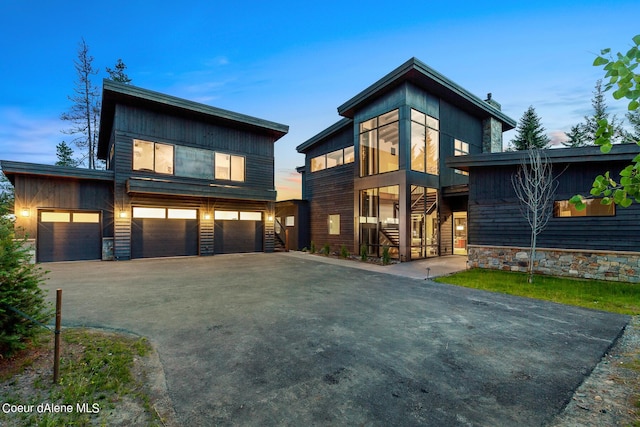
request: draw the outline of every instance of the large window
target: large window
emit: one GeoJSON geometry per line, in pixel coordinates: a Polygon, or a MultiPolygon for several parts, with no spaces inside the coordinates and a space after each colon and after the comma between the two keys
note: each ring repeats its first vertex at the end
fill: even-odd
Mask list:
{"type": "Polygon", "coordinates": [[[368,255],[381,256],[385,246],[389,247],[390,255],[397,258],[399,251],[399,185],[385,187],[373,188],[360,191],[360,213],[359,217],[360,235],[360,244],[366,246],[368,255]]]}
{"type": "Polygon", "coordinates": [[[133,139],[133,170],[149,171],[166,174],[174,174],[174,149],[173,145],[152,142],[133,139]]]}
{"type": "Polygon", "coordinates": [[[239,156],[215,152],[215,179],[237,181],[245,181],[245,157],[239,156]]]}
{"type": "Polygon", "coordinates": [[[413,109],[411,111],[411,169],[417,171],[437,175],[439,172],[439,120],[413,109]]]}
{"type": "Polygon", "coordinates": [[[615,205],[613,204],[605,205],[601,204],[602,199],[597,198],[595,199],[588,199],[584,201],[586,208],[582,210],[577,210],[574,205],[567,200],[559,201],[554,201],[554,217],[580,217],[611,216],[615,216],[615,205]]]}
{"type": "Polygon", "coordinates": [[[399,137],[398,108],[389,112],[361,123],[359,127],[360,155],[360,176],[366,176],[398,170],[399,168],[399,137]]]}
{"type": "Polygon", "coordinates": [[[351,146],[346,148],[333,151],[329,153],[318,156],[311,159],[311,172],[315,172],[326,169],[335,167],[354,162],[354,147],[351,146]]]}

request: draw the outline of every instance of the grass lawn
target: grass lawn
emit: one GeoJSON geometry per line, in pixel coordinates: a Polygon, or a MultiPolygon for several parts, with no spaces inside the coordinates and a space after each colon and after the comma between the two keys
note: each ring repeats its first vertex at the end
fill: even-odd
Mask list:
{"type": "Polygon", "coordinates": [[[491,291],[533,298],[623,314],[640,315],[640,284],[590,280],[583,280],[536,275],[533,284],[527,283],[527,275],[523,273],[483,269],[471,269],[448,276],[441,277],[434,279],[438,282],[491,291]]]}
{"type": "Polygon", "coordinates": [[[134,361],[145,356],[150,350],[150,344],[144,339],[91,330],[69,329],[62,332],[62,355],[60,363],[60,378],[58,384],[52,384],[53,340],[51,335],[47,335],[13,357],[0,359],[0,392],[5,411],[0,411],[0,426],[63,426],[108,425],[117,420],[119,425],[131,425],[140,423],[150,426],[160,426],[161,422],[152,408],[143,383],[145,379],[135,372],[134,361]]]}

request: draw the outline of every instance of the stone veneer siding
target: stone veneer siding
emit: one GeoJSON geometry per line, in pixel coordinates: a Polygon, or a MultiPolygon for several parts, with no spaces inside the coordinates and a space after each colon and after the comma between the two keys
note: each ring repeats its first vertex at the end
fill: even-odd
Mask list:
{"type": "MultiPolygon", "coordinates": [[[[640,283],[640,252],[621,252],[594,250],[590,251],[585,250],[537,248],[534,263],[534,273],[543,274],[614,281],[640,283]]],[[[526,272],[528,268],[528,260],[530,248],[493,246],[468,245],[468,262],[470,267],[526,272]]]]}

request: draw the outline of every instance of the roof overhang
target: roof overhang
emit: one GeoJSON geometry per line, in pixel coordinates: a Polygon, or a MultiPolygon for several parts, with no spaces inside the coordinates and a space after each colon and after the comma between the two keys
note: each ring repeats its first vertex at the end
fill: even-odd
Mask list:
{"type": "Polygon", "coordinates": [[[100,131],[98,145],[98,158],[103,159],[107,157],[108,145],[114,122],[116,104],[130,105],[171,115],[193,119],[243,129],[270,136],[276,141],[288,132],[289,126],[218,108],[126,84],[116,82],[105,78],[103,82],[102,105],[100,123],[100,131]]]}
{"type": "Polygon", "coordinates": [[[393,90],[405,82],[409,82],[479,118],[486,118],[493,117],[502,123],[503,131],[507,131],[516,127],[516,121],[485,101],[479,98],[417,59],[412,58],[381,79],[338,107],[338,113],[344,117],[353,118],[356,111],[372,101],[393,90]]]}
{"type": "MultiPolygon", "coordinates": [[[[550,162],[557,164],[626,161],[631,161],[636,155],[640,154],[640,146],[633,144],[615,144],[609,154],[603,154],[598,146],[592,146],[576,148],[547,149],[543,150],[550,162]]],[[[495,167],[519,165],[528,153],[526,151],[515,151],[495,153],[488,153],[460,156],[455,156],[447,157],[445,161],[447,167],[468,171],[473,167],[495,167]]]]}
{"type": "Polygon", "coordinates": [[[3,172],[13,184],[15,175],[27,175],[44,176],[60,178],[107,181],[114,181],[114,171],[89,169],[40,164],[14,161],[0,160],[0,166],[3,172]]]}
{"type": "Polygon", "coordinates": [[[352,124],[353,120],[349,118],[344,118],[339,121],[335,123],[321,132],[309,139],[295,148],[300,153],[304,153],[318,143],[332,136],[341,131],[346,127],[352,124]]]}

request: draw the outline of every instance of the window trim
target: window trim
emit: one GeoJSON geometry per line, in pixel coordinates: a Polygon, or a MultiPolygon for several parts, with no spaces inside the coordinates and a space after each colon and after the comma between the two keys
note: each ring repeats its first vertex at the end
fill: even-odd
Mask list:
{"type": "Polygon", "coordinates": [[[310,161],[309,166],[312,173],[343,166],[355,162],[355,146],[350,146],[328,152],[311,158],[310,161]],[[336,164],[328,167],[328,156],[331,154],[337,153],[341,151],[340,161],[336,164]],[[351,151],[351,157],[349,161],[346,161],[347,157],[347,151],[351,151]],[[320,165],[315,167],[314,166],[314,160],[319,160],[316,164],[320,165]]]}
{"type": "Polygon", "coordinates": [[[432,116],[417,109],[411,107],[410,119],[410,123],[414,123],[424,128],[424,141],[422,141],[422,163],[424,170],[413,169],[413,128],[410,129],[411,134],[410,136],[411,152],[409,170],[439,176],[441,171],[440,164],[441,159],[440,152],[440,132],[439,125],[440,119],[432,116]],[[433,166],[433,162],[429,162],[429,148],[431,145],[435,148],[436,160],[433,166]],[[435,134],[436,138],[429,138],[430,134],[435,134]],[[427,141],[433,139],[432,144],[427,141]]]}
{"type": "MultiPolygon", "coordinates": [[[[359,177],[373,176],[398,171],[400,164],[399,158],[400,138],[400,108],[398,107],[366,120],[362,120],[358,125],[358,138],[359,150],[358,155],[359,159],[359,177]],[[397,151],[389,150],[389,155],[396,157],[397,165],[395,169],[380,171],[380,156],[381,152],[380,145],[380,129],[396,125],[397,135],[397,151]],[[362,147],[367,147],[372,153],[374,157],[371,173],[365,173],[365,166],[363,163],[364,152],[362,147]],[[365,134],[371,134],[373,136],[367,145],[363,145],[362,139],[365,134]],[[392,114],[396,114],[391,121],[382,122],[382,120],[392,116],[392,114]]],[[[371,161],[367,162],[367,171],[368,166],[371,161]]]]}

